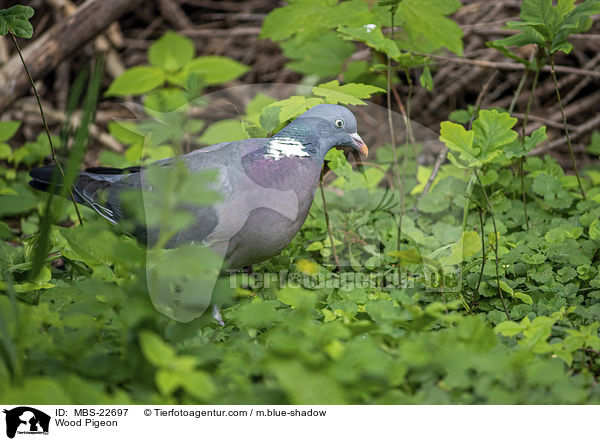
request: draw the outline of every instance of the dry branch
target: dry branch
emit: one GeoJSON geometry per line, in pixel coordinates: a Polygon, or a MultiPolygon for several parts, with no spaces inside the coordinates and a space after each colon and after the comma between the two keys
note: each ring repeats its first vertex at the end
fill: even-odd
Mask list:
{"type": "MultiPolygon", "coordinates": [[[[63,60],[78,50],[131,8],[141,1],[139,0],[88,0],[71,15],[55,25],[40,37],[31,43],[22,53],[34,80],[41,78],[52,70],[63,60]]],[[[15,56],[0,69],[0,113],[15,99],[25,93],[30,87],[19,58],[15,56]]]]}

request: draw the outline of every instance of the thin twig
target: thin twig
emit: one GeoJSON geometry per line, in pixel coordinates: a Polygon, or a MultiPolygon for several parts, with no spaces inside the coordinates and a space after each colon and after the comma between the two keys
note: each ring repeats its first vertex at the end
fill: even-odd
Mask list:
{"type": "Polygon", "coordinates": [[[478,209],[480,224],[480,228],[482,252],[482,263],[478,280],[476,287],[471,304],[472,309],[479,298],[479,293],[480,285],[482,280],[484,269],[487,259],[487,254],[485,248],[485,243],[484,226],[482,210],[479,206],[478,209]]]}
{"type": "Polygon", "coordinates": [[[586,199],[586,194],[582,185],[580,177],[578,171],[573,148],[569,134],[569,131],[567,126],[567,122],[561,98],[557,80],[553,54],[550,54],[550,62],[551,72],[555,88],[556,95],[561,112],[567,144],[569,148],[570,155],[572,163],[579,187],[583,198],[586,199]]]}
{"type": "MultiPolygon", "coordinates": [[[[538,69],[534,72],[534,76],[523,119],[521,139],[523,141],[526,135],[527,124],[531,107],[535,93],[539,77],[540,70],[538,69]]],[[[521,183],[522,200],[527,231],[530,228],[527,210],[527,204],[524,181],[524,156],[519,159],[519,171],[521,183]]]]}
{"type": "Polygon", "coordinates": [[[326,200],[323,185],[323,168],[321,171],[320,181],[319,184],[322,198],[323,206],[328,234],[330,240],[332,252],[338,271],[341,272],[341,268],[340,264],[335,247],[334,240],[330,223],[329,218],[326,200]]]}
{"type": "MultiPolygon", "coordinates": [[[[416,53],[413,54],[459,64],[466,64],[489,68],[504,70],[524,70],[527,68],[524,64],[509,62],[496,62],[492,61],[478,60],[449,56],[428,54],[416,53]]],[[[600,71],[591,70],[558,65],[560,66],[555,66],[555,72],[581,75],[582,76],[589,76],[597,78],[600,78],[600,71]]],[[[552,72],[551,66],[545,66],[540,69],[545,72],[552,72]]]]}
{"type": "Polygon", "coordinates": [[[499,267],[498,243],[499,237],[496,223],[492,207],[486,192],[483,184],[480,178],[477,170],[474,170],[475,175],[478,182],[481,187],[492,221],[494,230],[494,242],[493,247],[495,255],[495,265],[497,285],[499,295],[505,312],[508,320],[512,320],[509,313],[503,296],[502,291],[500,284],[499,267]]]}
{"type": "MultiPolygon", "coordinates": [[[[49,144],[53,161],[54,161],[64,181],[65,178],[65,173],[57,157],[55,149],[53,145],[51,135],[45,117],[41,101],[33,80],[26,64],[15,36],[10,32],[9,32],[18,54],[24,67],[26,73],[32,88],[38,104],[40,113],[49,144]]],[[[68,190],[80,224],[83,225],[82,218],[73,193],[71,187],[68,190]]]]}

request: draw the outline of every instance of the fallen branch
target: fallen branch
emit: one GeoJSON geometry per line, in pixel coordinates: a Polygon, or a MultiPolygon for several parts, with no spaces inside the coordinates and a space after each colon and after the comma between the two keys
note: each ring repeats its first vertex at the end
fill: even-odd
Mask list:
{"type": "MultiPolygon", "coordinates": [[[[89,0],[82,5],[70,16],[58,23],[24,49],[23,54],[24,59],[29,67],[31,75],[34,81],[41,78],[51,71],[63,60],[78,50],[96,36],[127,11],[140,2],[140,0],[89,0]]],[[[18,56],[13,56],[0,70],[0,112],[4,110],[14,99],[26,93],[29,88],[28,79],[24,72],[18,56]]]]}

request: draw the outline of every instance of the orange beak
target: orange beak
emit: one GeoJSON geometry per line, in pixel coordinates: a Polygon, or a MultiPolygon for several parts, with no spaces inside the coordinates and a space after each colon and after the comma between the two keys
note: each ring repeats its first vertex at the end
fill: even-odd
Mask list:
{"type": "Polygon", "coordinates": [[[359,152],[367,158],[368,156],[368,148],[366,144],[362,139],[357,133],[351,133],[350,136],[353,142],[357,148],[359,152]]]}

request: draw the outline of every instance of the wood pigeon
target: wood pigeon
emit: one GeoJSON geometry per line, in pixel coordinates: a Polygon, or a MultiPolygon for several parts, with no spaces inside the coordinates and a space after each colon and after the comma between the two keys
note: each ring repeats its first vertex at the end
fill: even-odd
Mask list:
{"type": "MultiPolygon", "coordinates": [[[[193,224],[171,238],[167,244],[170,248],[189,243],[204,243],[226,259],[229,268],[239,268],[265,260],[277,254],[289,244],[306,219],[314,197],[326,153],[335,146],[350,146],[366,156],[368,152],[367,146],[357,133],[357,122],[351,111],[339,105],[320,104],[303,113],[271,138],[255,138],[222,143],[199,149],[180,157],[191,173],[215,168],[219,173],[213,188],[222,194],[223,199],[211,206],[196,206],[190,209],[195,218],[193,224]]],[[[153,191],[153,186],[146,181],[146,167],[132,167],[123,169],[96,167],[87,169],[79,174],[72,189],[76,202],[86,205],[114,224],[127,220],[127,212],[123,206],[122,192],[129,190],[139,190],[143,195],[153,191]]],[[[37,189],[49,191],[53,170],[52,165],[32,170],[30,185],[37,189]]],[[[145,235],[139,231],[134,234],[146,241],[149,246],[156,244],[156,236],[149,228],[145,235]]],[[[164,167],[173,167],[175,157],[154,163],[164,167]]]]}

